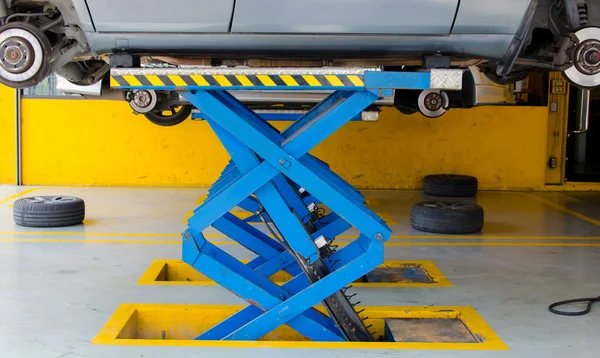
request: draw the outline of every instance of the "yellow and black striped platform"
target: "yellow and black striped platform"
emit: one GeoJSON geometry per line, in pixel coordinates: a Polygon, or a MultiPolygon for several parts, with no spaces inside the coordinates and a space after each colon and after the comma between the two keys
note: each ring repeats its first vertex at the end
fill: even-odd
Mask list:
{"type": "Polygon", "coordinates": [[[171,71],[159,70],[155,71],[139,70],[126,71],[117,69],[111,72],[111,87],[120,88],[199,88],[208,87],[247,88],[267,88],[318,87],[335,88],[364,87],[364,77],[362,73],[327,74],[323,73],[262,73],[255,73],[247,74],[243,72],[237,73],[228,72],[224,73],[195,73],[191,71],[171,71]]]}

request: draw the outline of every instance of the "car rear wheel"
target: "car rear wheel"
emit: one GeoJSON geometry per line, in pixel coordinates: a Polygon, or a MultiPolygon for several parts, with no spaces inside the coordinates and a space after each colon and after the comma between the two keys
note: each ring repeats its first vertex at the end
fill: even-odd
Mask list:
{"type": "Polygon", "coordinates": [[[174,126],[179,124],[186,120],[190,115],[192,111],[192,106],[186,105],[182,106],[176,107],[164,110],[162,109],[154,110],[144,114],[145,117],[151,122],[157,125],[166,127],[170,126],[174,126]]]}
{"type": "Polygon", "coordinates": [[[51,46],[49,41],[45,34],[36,27],[30,24],[23,22],[10,22],[0,28],[0,83],[13,88],[26,88],[34,86],[38,84],[45,79],[49,72],[48,57],[51,51],[51,46]]]}

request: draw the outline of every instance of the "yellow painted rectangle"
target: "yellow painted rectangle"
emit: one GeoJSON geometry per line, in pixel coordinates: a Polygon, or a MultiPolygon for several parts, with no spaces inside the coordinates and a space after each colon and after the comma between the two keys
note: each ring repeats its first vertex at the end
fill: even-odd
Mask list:
{"type": "Polygon", "coordinates": [[[386,212],[377,212],[379,213],[375,213],[382,219],[383,219],[386,224],[390,225],[394,225],[398,224],[392,217],[390,213],[386,212]]]}
{"type": "MultiPolygon", "coordinates": [[[[93,340],[92,344],[112,345],[159,346],[185,346],[235,348],[289,348],[328,349],[427,350],[508,350],[503,342],[472,307],[449,306],[439,307],[393,306],[364,306],[363,317],[367,317],[365,324],[373,324],[372,331],[384,332],[385,319],[396,318],[460,319],[479,342],[475,343],[427,343],[405,342],[316,342],[310,341],[287,326],[280,327],[257,341],[204,341],[193,339],[245,307],[236,305],[210,305],[146,304],[124,303],[117,310],[93,340]]],[[[317,307],[320,311],[325,312],[324,308],[317,307]]]]}
{"type": "MultiPolygon", "coordinates": [[[[217,284],[181,260],[155,260],[148,268],[137,283],[141,285],[194,286],[212,286],[217,284]]],[[[395,268],[418,267],[422,268],[431,281],[431,283],[424,283],[404,282],[392,283],[358,282],[353,283],[353,287],[390,288],[396,287],[409,288],[421,288],[452,287],[451,283],[443,274],[432,261],[422,260],[398,261],[387,261],[378,268],[395,268]]],[[[270,277],[270,279],[277,284],[281,285],[293,278],[288,274],[284,272],[280,272],[270,277]]]]}
{"type": "Polygon", "coordinates": [[[368,207],[371,208],[379,207],[381,205],[379,201],[374,197],[365,197],[365,202],[368,207]]]}
{"type": "Polygon", "coordinates": [[[194,215],[194,211],[192,210],[193,211],[189,211],[183,219],[182,222],[183,224],[187,224],[189,219],[194,215]]]}
{"type": "Polygon", "coordinates": [[[204,194],[202,195],[197,199],[196,204],[199,205],[203,204],[205,200],[206,200],[208,196],[207,194],[204,194]]]}

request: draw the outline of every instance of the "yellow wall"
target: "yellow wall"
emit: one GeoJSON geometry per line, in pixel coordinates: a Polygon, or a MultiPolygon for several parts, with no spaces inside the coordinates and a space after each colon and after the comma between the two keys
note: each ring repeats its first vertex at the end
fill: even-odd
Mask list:
{"type": "Polygon", "coordinates": [[[16,91],[0,85],[0,184],[16,184],[16,91]]]}
{"type": "MultiPolygon", "coordinates": [[[[441,172],[463,173],[478,176],[483,189],[514,189],[543,188],[545,179],[547,122],[548,114],[546,107],[488,107],[471,110],[454,110],[439,119],[426,119],[418,115],[404,116],[391,109],[384,110],[379,123],[351,123],[330,138],[313,153],[332,165],[333,169],[360,188],[420,188],[423,175],[441,172]]],[[[97,101],[28,99],[23,101],[23,147],[24,183],[43,185],[79,184],[108,185],[209,185],[216,179],[229,158],[206,123],[189,121],[177,127],[163,128],[151,124],[141,116],[134,116],[126,103],[97,101]]]]}

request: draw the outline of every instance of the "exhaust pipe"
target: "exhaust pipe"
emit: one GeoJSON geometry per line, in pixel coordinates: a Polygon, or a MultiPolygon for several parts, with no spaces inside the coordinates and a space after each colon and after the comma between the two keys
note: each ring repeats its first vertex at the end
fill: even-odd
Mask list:
{"type": "Polygon", "coordinates": [[[590,89],[578,89],[577,102],[577,124],[576,129],[571,133],[576,134],[582,134],[587,132],[589,127],[590,103],[590,89]]]}
{"type": "Polygon", "coordinates": [[[83,97],[87,100],[96,100],[119,101],[126,101],[126,95],[127,91],[121,90],[116,90],[111,88],[109,81],[102,81],[101,90],[100,95],[84,95],[83,97]]]}

